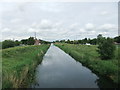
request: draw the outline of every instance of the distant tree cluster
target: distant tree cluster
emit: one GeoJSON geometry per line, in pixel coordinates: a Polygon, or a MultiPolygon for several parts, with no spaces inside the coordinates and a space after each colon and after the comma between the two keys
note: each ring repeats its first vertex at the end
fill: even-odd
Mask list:
{"type": "Polygon", "coordinates": [[[89,39],[91,38],[86,38],[79,40],[68,40],[70,39],[66,40],[59,40],[61,41],[58,40],[53,42],[67,43],[72,44],[84,44],[88,43],[92,45],[98,45],[98,50],[96,51],[100,54],[100,58],[104,60],[105,58],[105,60],[110,59],[112,59],[113,58],[115,53],[114,54],[115,48],[115,43],[118,44],[120,44],[120,36],[118,36],[114,38],[108,38],[110,37],[107,38],[102,36],[102,34],[100,34],[96,37],[98,38],[89,39]]]}
{"type": "Polygon", "coordinates": [[[10,40],[6,40],[2,42],[2,49],[8,48],[11,47],[19,46],[21,42],[17,40],[16,41],[10,40]]]}
{"type": "MultiPolygon", "coordinates": [[[[22,44],[27,45],[34,45],[35,41],[34,37],[31,37],[27,39],[22,39],[21,42],[22,44]]],[[[41,44],[49,44],[52,43],[47,41],[41,40],[39,39],[41,44]]]]}
{"type": "Polygon", "coordinates": [[[54,41],[54,43],[57,42],[63,43],[76,44],[84,44],[89,43],[93,45],[96,45],[97,43],[97,39],[96,38],[92,39],[88,38],[89,39],[85,38],[84,39],[78,40],[69,40],[71,39],[65,40],[58,40],[54,41]]]}
{"type": "Polygon", "coordinates": [[[21,42],[21,44],[28,45],[34,45],[35,41],[34,37],[31,37],[27,39],[22,39],[21,42]]]}
{"type": "MultiPolygon", "coordinates": [[[[69,38],[68,40],[56,40],[56,41],[53,41],[54,44],[55,42],[59,42],[59,43],[69,43],[69,44],[86,44],[87,43],[91,44],[91,45],[96,45],[99,44],[100,41],[103,41],[99,39],[103,39],[102,34],[100,34],[97,36],[97,38],[90,39],[90,38],[85,38],[80,40],[70,40],[69,38]],[[101,37],[102,37],[102,38],[101,37]]],[[[114,38],[111,38],[113,41],[117,43],[120,44],[120,36],[118,36],[114,38]]],[[[104,38],[105,38],[105,37],[104,38]]]]}
{"type": "MultiPolygon", "coordinates": [[[[34,45],[35,41],[34,37],[30,37],[27,39],[23,39],[19,41],[17,39],[16,41],[10,40],[5,40],[1,43],[3,44],[1,44],[0,45],[2,45],[2,49],[13,47],[23,45],[34,45]]],[[[50,44],[51,42],[46,41],[42,40],[40,40],[40,43],[43,44],[50,44]]]]}

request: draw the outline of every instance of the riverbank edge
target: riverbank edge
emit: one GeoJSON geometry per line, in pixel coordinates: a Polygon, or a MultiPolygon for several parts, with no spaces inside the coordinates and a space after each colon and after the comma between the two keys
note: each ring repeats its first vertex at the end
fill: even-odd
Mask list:
{"type": "MultiPolygon", "coordinates": [[[[10,87],[5,86],[3,87],[4,86],[2,85],[2,89],[9,88],[29,88],[30,84],[34,81],[35,76],[35,72],[36,68],[42,61],[43,57],[47,51],[49,49],[50,45],[45,45],[44,48],[40,49],[38,53],[36,54],[34,59],[34,63],[33,63],[30,65],[26,65],[22,68],[21,72],[17,71],[19,72],[16,71],[16,72],[22,74],[19,76],[22,76],[18,78],[14,75],[12,76],[14,80],[11,80],[13,82],[8,81],[10,80],[8,80],[4,82],[8,82],[6,83],[10,85],[10,87]]],[[[34,46],[33,44],[33,47],[38,47],[38,45],[34,46]]],[[[43,46],[41,44],[39,48],[43,46]]],[[[25,48],[29,47],[30,46],[26,46],[25,48]]],[[[3,81],[2,79],[2,84],[3,84],[4,84],[3,81]]],[[[12,47],[15,48],[17,47],[12,47]]],[[[31,45],[30,47],[32,47],[31,45]]],[[[26,56],[25,58],[27,58],[26,56]]]]}
{"type": "MultiPolygon", "coordinates": [[[[87,64],[81,60],[80,61],[81,58],[78,58],[78,56],[74,54],[71,52],[70,52],[66,49],[65,48],[64,46],[63,48],[64,44],[53,44],[63,50],[64,52],[68,54],[77,61],[81,63],[82,63],[82,65],[88,68],[94,73],[100,77],[105,77],[109,80],[112,81],[113,84],[116,84],[117,88],[120,84],[118,80],[118,82],[114,81],[115,80],[108,75],[101,74],[98,70],[95,69],[97,68],[92,67],[89,63],[89,62],[87,64]]],[[[83,56],[82,59],[87,59],[85,58],[90,59],[86,57],[84,58],[83,56]]],[[[90,60],[86,60],[88,61],[90,60]]]]}
{"type": "Polygon", "coordinates": [[[44,56],[48,50],[50,46],[50,44],[45,50],[44,52],[39,53],[35,56],[37,56],[37,62],[33,65],[33,69],[34,70],[28,69],[32,71],[28,71],[27,76],[25,77],[29,77],[25,79],[19,88],[22,88],[20,87],[25,88],[30,88],[32,83],[33,83],[35,79],[35,75],[36,69],[39,64],[41,64],[42,61],[44,56]]]}

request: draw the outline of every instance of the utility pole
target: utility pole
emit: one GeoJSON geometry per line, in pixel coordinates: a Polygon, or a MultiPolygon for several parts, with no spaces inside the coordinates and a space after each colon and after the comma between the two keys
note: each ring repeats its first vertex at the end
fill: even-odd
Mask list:
{"type": "Polygon", "coordinates": [[[36,38],[36,31],[35,33],[35,40],[36,38]]]}

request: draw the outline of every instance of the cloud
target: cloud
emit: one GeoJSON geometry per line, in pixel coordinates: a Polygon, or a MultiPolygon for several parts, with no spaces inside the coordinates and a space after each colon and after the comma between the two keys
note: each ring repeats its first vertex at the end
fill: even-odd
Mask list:
{"type": "Polygon", "coordinates": [[[40,9],[44,11],[51,12],[60,12],[64,9],[59,5],[60,4],[55,2],[51,3],[50,2],[48,3],[43,3],[40,5],[40,9]],[[58,8],[58,6],[59,6],[59,7],[58,8]]]}
{"type": "Polygon", "coordinates": [[[88,23],[84,26],[87,28],[85,29],[92,30],[95,28],[94,24],[90,23],[88,23]]]}
{"type": "Polygon", "coordinates": [[[40,25],[39,24],[38,28],[43,29],[50,29],[54,28],[54,25],[52,24],[53,23],[48,20],[41,20],[40,25]]]}
{"type": "Polygon", "coordinates": [[[11,30],[9,28],[0,29],[2,30],[2,33],[6,32],[10,32],[11,30]]]}
{"type": "MultiPolygon", "coordinates": [[[[53,22],[49,20],[43,19],[38,23],[34,22],[31,26],[31,28],[35,28],[33,29],[37,30],[45,31],[50,30],[55,30],[60,29],[60,27],[62,23],[60,22],[53,22]]],[[[30,31],[31,31],[31,30],[30,29],[30,31]]]]}
{"type": "Polygon", "coordinates": [[[13,36],[17,38],[15,39],[20,39],[20,37],[25,37],[34,36],[34,32],[37,32],[37,38],[44,39],[44,40],[48,40],[53,41],[51,40],[67,39],[71,39],[71,40],[83,38],[86,36],[87,38],[92,37],[90,38],[95,37],[99,34],[103,34],[103,36],[110,36],[112,32],[113,35],[117,34],[114,32],[117,30],[116,25],[112,24],[104,24],[97,26],[96,25],[92,23],[88,23],[83,26],[85,27],[78,27],[81,26],[77,23],[74,23],[70,25],[67,27],[63,27],[63,25],[65,25],[60,22],[51,22],[53,21],[43,19],[40,23],[34,23],[30,26],[32,27],[20,28],[21,31],[22,29],[22,32],[18,30],[16,31],[17,30],[12,30],[9,28],[4,28],[3,31],[4,31],[3,33],[5,38],[10,38],[10,37],[12,38],[13,36]],[[28,33],[30,35],[25,35],[28,33]]]}
{"type": "Polygon", "coordinates": [[[86,31],[86,30],[82,28],[79,30],[81,33],[85,33],[86,31]]]}
{"type": "Polygon", "coordinates": [[[59,39],[63,37],[64,37],[64,35],[67,31],[67,29],[63,28],[63,24],[60,22],[54,22],[49,20],[43,19],[38,23],[34,22],[31,26],[32,27],[29,27],[27,31],[30,33],[38,32],[37,33],[38,38],[40,38],[48,40],[55,39],[59,39]]]}
{"type": "Polygon", "coordinates": [[[17,23],[21,21],[21,19],[20,18],[17,18],[13,19],[9,22],[13,23],[17,23]]]}
{"type": "Polygon", "coordinates": [[[101,15],[107,15],[109,13],[106,11],[104,11],[99,14],[101,15]]]}
{"type": "Polygon", "coordinates": [[[108,23],[100,25],[96,25],[92,23],[87,23],[89,24],[86,24],[84,28],[85,28],[85,31],[88,31],[89,33],[89,31],[93,33],[93,32],[97,31],[98,33],[99,31],[103,32],[106,31],[104,32],[109,32],[113,31],[118,30],[118,26],[114,24],[110,24],[108,23]]]}
{"type": "Polygon", "coordinates": [[[29,28],[28,31],[29,32],[38,32],[33,28],[29,28]]]}
{"type": "Polygon", "coordinates": [[[78,3],[68,2],[64,3],[64,2],[59,3],[53,2],[55,3],[49,2],[45,3],[41,2],[39,3],[33,2],[35,3],[3,3],[2,6],[2,25],[3,37],[4,39],[11,38],[22,39],[30,36],[34,36],[34,32],[37,32],[37,37],[46,40],[69,39],[76,39],[76,36],[78,40],[79,39],[87,37],[90,38],[96,37],[99,33],[103,33],[104,35],[109,36],[111,35],[113,37],[117,35],[117,19],[118,21],[117,12],[117,3],[84,3],[76,2],[78,3]]]}
{"type": "Polygon", "coordinates": [[[108,30],[113,30],[117,29],[117,25],[111,24],[104,24],[100,26],[99,29],[108,30]]]}

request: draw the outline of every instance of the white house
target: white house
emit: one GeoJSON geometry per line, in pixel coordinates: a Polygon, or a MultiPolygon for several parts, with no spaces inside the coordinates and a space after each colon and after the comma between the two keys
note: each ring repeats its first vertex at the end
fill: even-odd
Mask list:
{"type": "Polygon", "coordinates": [[[92,45],[90,43],[86,43],[86,45],[92,45]]]}

